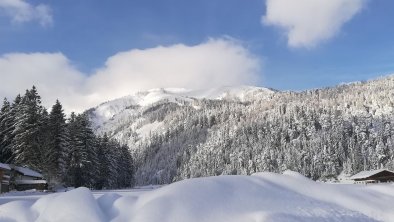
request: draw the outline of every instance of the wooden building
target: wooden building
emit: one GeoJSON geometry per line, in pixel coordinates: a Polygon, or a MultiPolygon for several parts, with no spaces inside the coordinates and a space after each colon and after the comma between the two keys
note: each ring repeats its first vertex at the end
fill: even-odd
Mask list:
{"type": "Polygon", "coordinates": [[[378,183],[385,183],[394,182],[394,172],[386,169],[379,169],[381,170],[363,171],[358,173],[349,178],[353,180],[354,180],[355,183],[359,184],[378,183]]]}
{"type": "Polygon", "coordinates": [[[9,164],[0,163],[0,193],[7,192],[14,189],[20,191],[33,189],[40,190],[47,190],[48,186],[46,181],[41,174],[31,169],[23,167],[16,166],[9,164]]]}
{"type": "Polygon", "coordinates": [[[23,167],[14,166],[12,167],[13,171],[12,182],[13,182],[15,187],[14,188],[19,191],[26,190],[34,189],[39,190],[46,190],[48,187],[47,183],[43,176],[39,173],[31,169],[23,167]]]}
{"type": "Polygon", "coordinates": [[[8,192],[9,190],[10,183],[11,171],[11,167],[7,164],[0,163],[0,193],[8,192]]]}

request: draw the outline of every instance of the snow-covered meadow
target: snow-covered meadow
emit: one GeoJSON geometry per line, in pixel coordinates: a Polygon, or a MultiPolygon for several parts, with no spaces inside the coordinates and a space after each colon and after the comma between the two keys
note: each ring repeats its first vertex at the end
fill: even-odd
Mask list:
{"type": "Polygon", "coordinates": [[[77,221],[90,222],[176,222],[200,222],[204,221],[221,222],[306,221],[394,221],[394,184],[362,185],[328,184],[312,181],[294,172],[288,171],[283,174],[265,173],[260,173],[249,176],[222,176],[192,179],[182,181],[156,189],[143,189],[104,191],[91,191],[86,188],[80,188],[67,192],[44,195],[20,196],[10,194],[0,197],[0,222],[46,222],[50,221],[63,222],[73,222],[77,221]]]}

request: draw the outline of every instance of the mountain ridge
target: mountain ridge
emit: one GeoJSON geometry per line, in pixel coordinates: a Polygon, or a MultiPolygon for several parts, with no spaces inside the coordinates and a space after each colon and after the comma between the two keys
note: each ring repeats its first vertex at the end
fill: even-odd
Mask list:
{"type": "Polygon", "coordinates": [[[231,100],[243,102],[249,101],[256,97],[269,95],[275,92],[274,90],[262,87],[241,85],[239,86],[226,86],[204,90],[194,90],[182,88],[156,88],[139,92],[109,101],[103,103],[93,108],[89,109],[89,113],[96,118],[92,118],[93,128],[95,129],[113,117],[129,107],[147,107],[162,102],[171,102],[180,104],[183,102],[192,102],[196,99],[225,100],[231,100]]]}
{"type": "Polygon", "coordinates": [[[335,177],[343,171],[351,174],[366,169],[374,169],[383,167],[394,169],[394,75],[372,80],[298,92],[290,91],[275,91],[267,89],[246,88],[246,92],[251,89],[250,93],[245,93],[245,88],[231,88],[234,93],[223,94],[221,90],[193,94],[184,89],[157,89],[139,94],[143,102],[138,104],[133,101],[117,106],[110,103],[89,111],[90,118],[95,122],[94,129],[98,135],[105,134],[129,146],[136,161],[136,183],[140,185],[146,184],[167,183],[193,177],[233,174],[251,174],[258,171],[282,172],[287,169],[293,170],[314,179],[325,179],[335,177]],[[101,112],[107,114],[106,119],[100,123],[96,115],[101,112]],[[108,108],[117,111],[105,113],[108,108]]]}

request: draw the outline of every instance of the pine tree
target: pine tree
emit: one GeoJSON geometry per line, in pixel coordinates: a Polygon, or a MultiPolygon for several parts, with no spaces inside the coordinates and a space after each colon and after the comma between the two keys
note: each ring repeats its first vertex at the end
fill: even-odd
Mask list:
{"type": "Polygon", "coordinates": [[[13,152],[13,143],[15,135],[14,133],[15,125],[15,117],[21,101],[21,96],[17,95],[9,109],[7,108],[7,102],[4,103],[2,118],[0,123],[2,130],[1,132],[2,136],[2,140],[0,141],[4,155],[2,160],[6,163],[13,163],[14,161],[15,156],[13,152]],[[6,110],[8,109],[8,113],[6,110]]]}
{"type": "Polygon", "coordinates": [[[9,150],[7,145],[9,142],[9,138],[8,140],[9,135],[8,128],[9,128],[7,122],[9,115],[10,117],[11,109],[11,105],[5,97],[1,110],[0,111],[0,162],[7,162],[11,158],[12,154],[11,150],[9,150]]]}
{"type": "Polygon", "coordinates": [[[42,163],[40,169],[44,175],[48,180],[51,184],[52,179],[50,173],[53,169],[52,162],[48,157],[49,150],[51,141],[50,134],[50,130],[48,126],[49,124],[49,115],[46,109],[43,109],[40,120],[39,125],[39,130],[38,141],[39,147],[38,151],[39,153],[38,157],[40,157],[42,163]]]}
{"type": "Polygon", "coordinates": [[[109,140],[107,135],[105,134],[103,137],[98,139],[99,143],[96,151],[98,162],[98,177],[95,185],[97,189],[101,189],[107,187],[108,189],[109,185],[108,180],[112,177],[116,176],[114,175],[110,175],[109,150],[109,140]]]}
{"type": "Polygon", "coordinates": [[[66,131],[68,136],[67,139],[68,149],[66,155],[66,173],[63,179],[67,186],[72,186],[76,187],[81,186],[82,177],[81,168],[81,158],[78,145],[77,136],[79,128],[76,113],[72,112],[66,126],[66,131]]]}
{"type": "Polygon", "coordinates": [[[80,171],[80,177],[74,182],[78,186],[85,186],[93,188],[97,179],[98,169],[98,163],[96,151],[97,141],[96,137],[90,127],[90,122],[86,113],[76,116],[76,125],[77,127],[75,136],[75,140],[76,144],[75,151],[79,158],[77,164],[80,171]]]}
{"type": "Polygon", "coordinates": [[[42,165],[39,140],[40,132],[40,127],[41,115],[43,111],[43,107],[41,105],[41,99],[37,92],[36,88],[33,86],[32,90],[27,90],[19,105],[17,107],[15,119],[15,128],[13,132],[15,136],[13,143],[13,152],[15,156],[15,163],[19,165],[26,166],[30,167],[34,169],[41,169],[41,165],[42,165]]]}
{"type": "Polygon", "coordinates": [[[46,151],[46,158],[49,164],[48,172],[51,179],[56,181],[59,183],[65,175],[66,161],[66,154],[68,146],[67,141],[67,136],[65,116],[61,103],[57,99],[56,102],[53,106],[51,111],[49,115],[48,124],[48,134],[49,142],[48,147],[46,151]]]}

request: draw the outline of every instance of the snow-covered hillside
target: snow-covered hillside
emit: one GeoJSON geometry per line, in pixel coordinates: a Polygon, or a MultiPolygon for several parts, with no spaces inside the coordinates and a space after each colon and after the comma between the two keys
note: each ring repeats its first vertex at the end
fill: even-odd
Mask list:
{"type": "Polygon", "coordinates": [[[210,90],[194,91],[183,89],[157,89],[139,93],[103,104],[89,111],[95,132],[100,135],[106,133],[109,137],[129,146],[134,159],[135,178],[138,185],[157,184],[165,184],[188,178],[218,175],[248,175],[260,171],[281,172],[286,169],[294,170],[316,180],[333,180],[342,172],[352,175],[362,170],[370,170],[382,168],[394,169],[394,118],[393,114],[394,104],[394,94],[394,76],[388,76],[380,79],[300,92],[285,91],[285,92],[247,86],[237,87],[224,87],[210,90]]]}
{"type": "Polygon", "coordinates": [[[0,221],[27,222],[35,221],[40,222],[48,221],[67,222],[81,221],[88,222],[199,222],[283,222],[288,221],[317,222],[322,221],[329,222],[334,221],[343,222],[382,221],[389,222],[394,220],[394,184],[370,185],[359,185],[325,184],[312,181],[295,172],[287,171],[283,174],[260,173],[249,176],[220,176],[185,180],[148,192],[109,192],[96,198],[87,188],[80,188],[64,193],[51,194],[34,201],[29,200],[11,202],[0,206],[0,221]]]}
{"type": "Polygon", "coordinates": [[[104,103],[88,111],[91,117],[93,128],[98,134],[106,133],[113,137],[118,139],[124,136],[124,134],[134,134],[135,139],[142,139],[152,131],[156,131],[164,128],[158,126],[158,122],[154,123],[147,121],[143,114],[148,109],[160,104],[173,103],[179,105],[189,105],[198,110],[199,106],[193,106],[193,101],[204,99],[213,100],[221,100],[243,102],[247,102],[259,99],[268,99],[275,91],[266,88],[247,86],[228,86],[204,90],[192,90],[181,88],[163,88],[153,89],[127,96],[104,103]]]}

